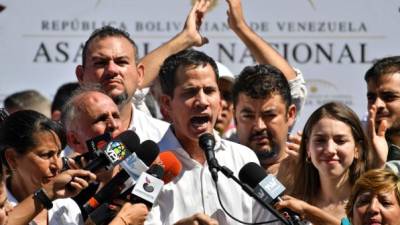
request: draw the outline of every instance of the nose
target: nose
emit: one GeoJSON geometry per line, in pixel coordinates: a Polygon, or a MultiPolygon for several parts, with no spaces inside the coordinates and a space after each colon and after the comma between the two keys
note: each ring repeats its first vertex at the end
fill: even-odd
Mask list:
{"type": "Polygon", "coordinates": [[[331,139],[327,142],[326,147],[326,152],[330,154],[335,154],[337,150],[336,147],[337,149],[337,145],[334,141],[334,140],[331,139]]]}
{"type": "Polygon", "coordinates": [[[380,203],[378,199],[375,196],[370,202],[369,207],[368,205],[368,209],[367,209],[369,214],[373,214],[379,212],[380,207],[380,203]]]}
{"type": "Polygon", "coordinates": [[[60,157],[56,154],[54,155],[50,158],[50,170],[54,173],[56,173],[61,170],[62,166],[62,161],[60,157]]]}
{"type": "Polygon", "coordinates": [[[379,97],[377,97],[374,103],[375,106],[376,104],[377,109],[384,108],[385,106],[385,102],[379,97]]]}
{"type": "Polygon", "coordinates": [[[267,128],[267,126],[263,119],[261,118],[263,117],[257,116],[256,115],[254,122],[254,129],[257,131],[263,130],[267,128]]]}
{"type": "Polygon", "coordinates": [[[112,60],[110,60],[107,65],[106,70],[109,74],[117,74],[118,72],[118,65],[112,60]]]}
{"type": "Polygon", "coordinates": [[[202,89],[197,93],[196,98],[196,102],[197,106],[205,107],[208,106],[208,100],[207,96],[202,89]]]}
{"type": "Polygon", "coordinates": [[[107,121],[106,127],[106,131],[108,132],[112,132],[119,129],[120,123],[120,121],[112,117],[110,117],[107,121]]]}

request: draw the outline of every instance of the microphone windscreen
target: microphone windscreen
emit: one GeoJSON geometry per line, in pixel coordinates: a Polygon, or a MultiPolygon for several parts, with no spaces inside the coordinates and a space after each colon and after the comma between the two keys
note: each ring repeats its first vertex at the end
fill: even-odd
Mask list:
{"type": "Polygon", "coordinates": [[[166,183],[170,182],[172,179],[179,175],[182,168],[182,164],[180,162],[176,157],[175,154],[170,151],[163,151],[165,152],[161,152],[159,156],[164,168],[164,174],[163,181],[166,183]]]}
{"type": "Polygon", "coordinates": [[[158,146],[154,141],[150,140],[146,140],[141,144],[139,149],[136,152],[137,156],[148,166],[150,166],[157,157],[158,156],[160,151],[158,146]]]}
{"type": "Polygon", "coordinates": [[[157,178],[161,179],[164,175],[164,168],[160,165],[156,164],[152,164],[154,165],[151,165],[149,169],[145,172],[157,178]]]}
{"type": "Polygon", "coordinates": [[[134,152],[139,148],[140,144],[140,140],[136,133],[134,131],[130,130],[127,130],[123,132],[113,139],[116,141],[119,141],[123,143],[130,152],[134,152]]]}
{"type": "Polygon", "coordinates": [[[205,149],[209,149],[213,150],[213,149],[215,145],[215,140],[214,136],[210,133],[205,133],[201,135],[200,134],[199,141],[199,145],[203,150],[205,149]]]}
{"type": "Polygon", "coordinates": [[[256,163],[252,162],[250,162],[243,166],[239,172],[239,179],[243,182],[249,185],[250,187],[255,188],[267,175],[266,171],[262,168],[256,163]]]}

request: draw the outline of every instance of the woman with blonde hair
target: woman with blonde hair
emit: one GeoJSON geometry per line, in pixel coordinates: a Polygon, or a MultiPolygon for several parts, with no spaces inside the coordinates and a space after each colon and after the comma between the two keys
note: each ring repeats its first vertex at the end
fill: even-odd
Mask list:
{"type": "Polygon", "coordinates": [[[346,210],[347,215],[353,225],[381,224],[392,225],[396,225],[400,224],[399,215],[400,217],[400,179],[396,174],[389,170],[385,169],[377,169],[368,171],[359,178],[354,186],[347,205],[346,210]]]}

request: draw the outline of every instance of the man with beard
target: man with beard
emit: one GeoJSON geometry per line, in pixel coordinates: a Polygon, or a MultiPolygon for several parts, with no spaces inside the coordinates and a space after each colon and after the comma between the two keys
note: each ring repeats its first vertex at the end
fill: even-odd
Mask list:
{"type": "Polygon", "coordinates": [[[135,43],[125,31],[108,26],[95,30],[85,43],[82,54],[82,65],[77,66],[76,71],[76,75],[80,84],[82,85],[94,83],[100,84],[102,88],[113,100],[118,106],[121,118],[121,126],[122,130],[130,129],[135,131],[138,135],[141,141],[150,139],[157,142],[164,134],[168,127],[167,123],[153,118],[135,108],[132,99],[136,90],[147,85],[152,82],[158,73],[159,67],[165,58],[174,53],[192,46],[201,46],[208,41],[200,35],[199,30],[204,14],[207,9],[209,2],[205,0],[197,0],[188,16],[183,30],[178,35],[168,42],[144,57],[139,64],[137,61],[137,48],[135,43]]]}
{"type": "Polygon", "coordinates": [[[387,161],[396,160],[400,160],[400,56],[393,56],[380,59],[367,71],[364,78],[367,83],[367,94],[369,115],[370,119],[375,121],[375,128],[370,128],[374,131],[370,131],[371,139],[373,139],[375,135],[381,131],[382,133],[387,128],[385,136],[389,144],[389,150],[387,158],[387,161]]]}
{"type": "Polygon", "coordinates": [[[258,157],[262,166],[270,173],[277,175],[279,180],[286,185],[290,185],[291,165],[294,165],[294,157],[289,157],[286,144],[289,128],[294,122],[296,115],[296,108],[292,101],[288,82],[280,70],[270,65],[256,65],[246,67],[239,75],[233,87],[233,101],[235,109],[235,119],[238,137],[240,143],[252,149],[258,157]]]}
{"type": "Polygon", "coordinates": [[[296,117],[304,103],[306,95],[306,89],[304,80],[302,74],[297,70],[293,69],[290,65],[275,49],[252,30],[245,21],[240,0],[228,0],[229,9],[228,14],[228,22],[231,28],[248,48],[259,64],[267,64],[268,66],[259,65],[259,66],[248,67],[242,71],[241,75],[236,79],[233,91],[234,118],[237,131],[236,136],[231,139],[250,148],[256,152],[262,166],[270,173],[276,174],[281,181],[288,186],[292,172],[289,165],[293,165],[293,160],[297,157],[287,157],[297,154],[296,150],[298,146],[299,137],[292,138],[297,144],[287,144],[288,138],[288,132],[293,125],[296,117]]]}

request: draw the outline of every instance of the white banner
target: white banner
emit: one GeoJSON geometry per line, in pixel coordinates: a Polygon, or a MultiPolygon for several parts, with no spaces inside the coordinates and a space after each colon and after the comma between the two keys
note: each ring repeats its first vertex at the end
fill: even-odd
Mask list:
{"type": "MultiPolygon", "coordinates": [[[[292,65],[300,69],[306,78],[309,94],[304,111],[296,129],[300,128],[310,113],[321,104],[327,101],[336,100],[344,102],[354,109],[361,117],[366,111],[366,86],[363,77],[372,60],[386,56],[400,54],[400,22],[399,1],[391,0],[382,1],[372,0],[339,0],[333,1],[311,0],[242,0],[244,11],[247,21],[255,31],[276,47],[289,61],[292,65]]],[[[1,65],[0,100],[11,93],[27,89],[36,89],[51,99],[59,85],[69,81],[75,81],[74,67],[81,62],[81,49],[83,43],[94,29],[106,25],[112,25],[127,30],[138,44],[140,57],[172,37],[181,30],[187,14],[191,7],[193,0],[37,0],[33,1],[11,0],[0,0],[0,59],[1,65]]],[[[227,3],[223,0],[215,0],[211,10],[207,15],[201,31],[209,38],[210,43],[200,49],[226,65],[235,73],[239,73],[243,67],[254,63],[249,53],[241,42],[228,27],[226,21],[227,3]]]]}

